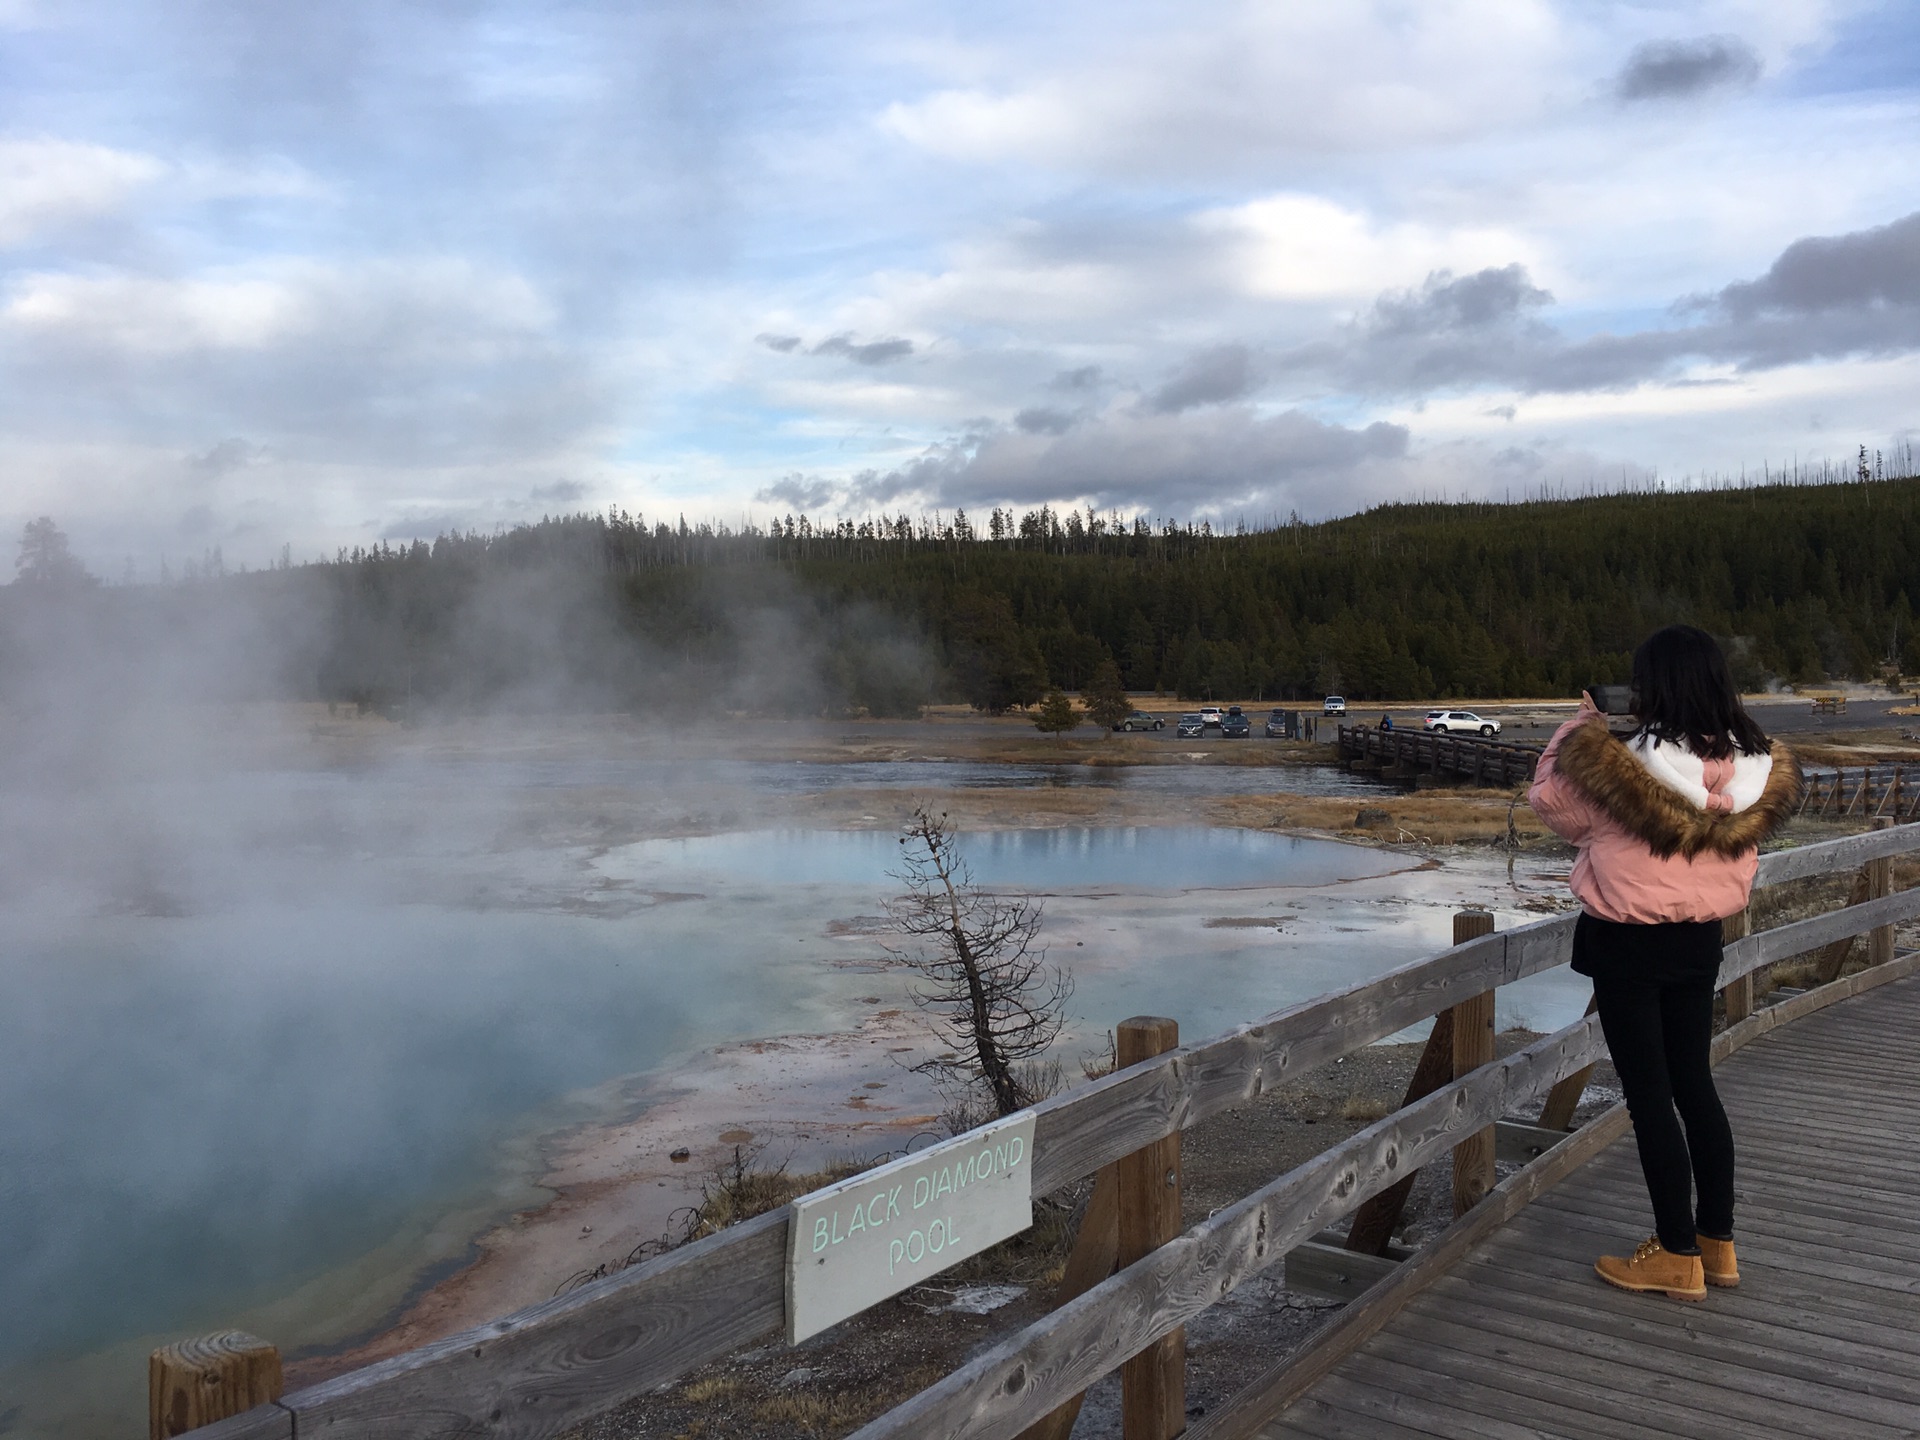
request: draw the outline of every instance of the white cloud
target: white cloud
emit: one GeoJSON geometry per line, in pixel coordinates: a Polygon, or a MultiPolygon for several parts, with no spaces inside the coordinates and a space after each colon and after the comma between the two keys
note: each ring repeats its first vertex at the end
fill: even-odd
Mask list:
{"type": "Polygon", "coordinates": [[[159,180],[166,172],[165,164],[150,156],[72,140],[11,138],[0,140],[0,247],[18,247],[66,225],[111,215],[123,209],[137,192],[159,180]]]}
{"type": "Polygon", "coordinates": [[[29,274],[18,281],[0,312],[0,333],[65,351],[84,350],[137,358],[208,351],[263,350],[312,337],[352,345],[382,344],[446,361],[485,361],[505,346],[549,330],[555,317],[549,306],[523,277],[452,259],[433,258],[410,262],[383,261],[356,266],[300,260],[181,279],[123,273],[103,275],[29,274]]]}
{"type": "Polygon", "coordinates": [[[1386,222],[1319,196],[1284,193],[1202,213],[1195,222],[1200,232],[1220,237],[1233,256],[1235,272],[1248,293],[1273,299],[1370,299],[1383,289],[1415,283],[1436,270],[1468,271],[1520,262],[1536,272],[1542,267],[1538,243],[1516,231],[1492,226],[1447,227],[1417,222],[1386,222]]]}
{"type": "Polygon", "coordinates": [[[1055,6],[773,7],[742,28],[711,7],[399,6],[352,0],[273,17],[130,0],[56,7],[0,0],[11,51],[10,136],[0,147],[0,474],[56,515],[114,501],[169,526],[189,510],[227,527],[346,542],[440,515],[510,521],[536,492],[722,516],[796,475],[794,494],[959,496],[963,486],[1152,497],[1166,509],[1265,503],[1283,494],[1331,507],[1557,465],[1682,465],[1765,438],[1778,452],[1901,421],[1906,401],[1852,356],[1897,354],[1904,319],[1885,303],[1831,315],[1673,314],[1674,300],[1757,279],[1801,236],[1848,236],[1896,220],[1920,177],[1918,70],[1884,54],[1913,30],[1893,0],[1681,0],[1660,7],[1551,0],[1362,0],[1336,5],[1065,0],[1055,6]],[[1690,98],[1622,103],[1620,79],[1633,60],[1696,54],[1709,62],[1690,98]],[[1407,431],[1400,454],[1368,448],[1375,421],[1407,431]],[[1812,393],[1823,375],[1863,379],[1858,395],[1812,393]],[[1802,378],[1793,385],[1726,367],[1763,363],[1802,378]]]}
{"type": "Polygon", "coordinates": [[[1545,0],[1429,0],[1414,7],[1382,0],[1334,5],[1270,5],[1244,1],[1204,12],[1185,9],[1161,22],[1081,34],[1072,65],[1046,70],[1010,47],[1002,52],[998,82],[972,83],[884,107],[879,122],[883,130],[931,154],[964,161],[1153,173],[1211,174],[1327,154],[1458,139],[1526,119],[1547,104],[1567,60],[1572,29],[1545,0]]]}
{"type": "Polygon", "coordinates": [[[155,356],[210,349],[259,349],[311,321],[312,311],[304,296],[284,281],[261,279],[205,279],[167,280],[135,275],[87,276],[54,273],[27,276],[17,283],[0,314],[0,323],[20,336],[48,340],[57,345],[155,356]]]}

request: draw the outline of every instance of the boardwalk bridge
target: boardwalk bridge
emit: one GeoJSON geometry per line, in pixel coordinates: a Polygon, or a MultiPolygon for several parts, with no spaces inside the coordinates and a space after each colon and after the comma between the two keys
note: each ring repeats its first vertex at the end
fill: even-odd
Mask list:
{"type": "Polygon", "coordinates": [[[1416,787],[1444,783],[1460,783],[1507,788],[1530,783],[1543,746],[1500,741],[1481,737],[1362,725],[1340,726],[1337,734],[1338,757],[1349,772],[1416,787]]]}
{"type": "MultiPolygon", "coordinates": [[[[1570,1437],[1890,1437],[1920,1434],[1920,1217],[1912,1198],[1920,1183],[1920,952],[1896,953],[1893,925],[1920,916],[1920,889],[1893,889],[1893,859],[1920,850],[1920,825],[1880,829],[1763,856],[1762,888],[1863,875],[1854,903],[1748,934],[1745,915],[1729,920],[1716,1058],[1739,1141],[1742,1287],[1690,1306],[1608,1290],[1591,1273],[1592,1256],[1650,1228],[1626,1115],[1619,1105],[1569,1132],[1570,1117],[1604,1044],[1592,1015],[1501,1059],[1494,1051],[1494,989],[1567,962],[1570,916],[1494,933],[1490,916],[1467,912],[1451,949],[1192,1045],[1167,1047],[1169,1021],[1130,1024],[1123,1069],[1033,1108],[1032,1194],[1098,1176],[1055,1309],[860,1428],[855,1440],[1065,1440],[1086,1387],[1119,1370],[1129,1437],[1570,1437]],[[1180,1131],[1430,1017],[1437,1022],[1403,1107],[1182,1232],[1178,1216],[1180,1131]],[[1185,1412],[1183,1326],[1258,1272],[1284,1262],[1324,1281],[1347,1273],[1354,1298],[1303,1347],[1228,1403],[1194,1419],[1185,1412]],[[1382,1258],[1395,1202],[1420,1166],[1451,1161],[1456,1219],[1411,1256],[1382,1258]],[[1866,936],[1864,967],[1820,971],[1810,989],[1769,991],[1774,965],[1866,936]],[[1497,1180],[1494,1154],[1519,1142],[1528,1162],[1497,1180]]],[[[461,1334],[212,1422],[196,1440],[551,1436],[784,1330],[790,1211],[777,1211],[461,1334]]],[[[155,1354],[155,1435],[174,1434],[209,1416],[199,1401],[167,1403],[186,1374],[198,1396],[267,1397],[191,1370],[222,1349],[245,1359],[246,1344],[201,1344],[155,1354]]]]}

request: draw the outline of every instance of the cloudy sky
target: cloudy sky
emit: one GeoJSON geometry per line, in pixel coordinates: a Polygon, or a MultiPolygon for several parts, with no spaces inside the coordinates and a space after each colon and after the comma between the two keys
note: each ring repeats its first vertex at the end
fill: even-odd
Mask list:
{"type": "Polygon", "coordinates": [[[1906,440],[1920,411],[1920,6],[1831,0],[1268,0],[1264,3],[596,0],[0,0],[0,525],[52,513],[98,571],[146,573],[220,543],[230,563],[616,504],[651,515],[759,519],[1070,502],[1166,516],[1322,517],[1396,497],[1494,495],[1757,468],[1906,440]]]}

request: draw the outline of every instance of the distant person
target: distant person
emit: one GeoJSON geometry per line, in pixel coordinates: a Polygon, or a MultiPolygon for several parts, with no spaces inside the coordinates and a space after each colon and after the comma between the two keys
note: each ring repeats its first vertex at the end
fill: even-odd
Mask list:
{"type": "Polygon", "coordinates": [[[1383,713],[1379,728],[1383,731],[1391,731],[1393,728],[1393,723],[1390,715],[1383,713]]]}
{"type": "Polygon", "coordinates": [[[1734,1286],[1734,1136],[1712,1080],[1709,1059],[1716,978],[1722,959],[1721,920],[1745,908],[1757,870],[1757,847],[1795,811],[1801,784],[1799,767],[1786,746],[1772,743],[1743,708],[1718,643],[1700,629],[1676,624],[1654,633],[1634,652],[1632,730],[1618,737],[1586,693],[1574,719],[1558,729],[1542,755],[1527,799],[1544,823],[1579,849],[1569,883],[1583,907],[1574,931],[1572,969],[1592,979],[1599,1018],[1631,1115],[1657,1232],[1627,1257],[1602,1256],[1594,1267],[1602,1280],[1621,1289],[1703,1300],[1707,1284],[1734,1286]]]}

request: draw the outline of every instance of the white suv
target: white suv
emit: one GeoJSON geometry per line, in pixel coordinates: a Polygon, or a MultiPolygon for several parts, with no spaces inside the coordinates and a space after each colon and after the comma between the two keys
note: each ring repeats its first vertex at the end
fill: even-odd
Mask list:
{"type": "Polygon", "coordinates": [[[1323,715],[1343,715],[1347,713],[1347,705],[1343,696],[1337,695],[1327,695],[1323,702],[1323,715]]]}
{"type": "Polygon", "coordinates": [[[1501,727],[1499,722],[1481,717],[1473,712],[1461,710],[1433,710],[1424,717],[1423,727],[1426,731],[1439,734],[1477,732],[1484,737],[1490,738],[1500,733],[1501,727]]]}
{"type": "Polygon", "coordinates": [[[1207,705],[1200,709],[1203,727],[1208,728],[1223,728],[1223,713],[1220,707],[1216,705],[1207,705]]]}

